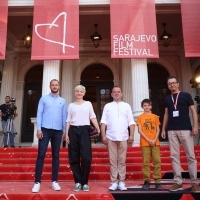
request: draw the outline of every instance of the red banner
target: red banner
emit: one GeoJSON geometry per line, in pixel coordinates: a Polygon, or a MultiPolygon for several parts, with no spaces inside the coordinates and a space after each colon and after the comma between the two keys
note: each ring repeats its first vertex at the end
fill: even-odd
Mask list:
{"type": "Polygon", "coordinates": [[[158,51],[158,42],[156,24],[155,1],[156,0],[110,0],[111,25],[111,57],[114,58],[159,58],[158,51]]]}
{"type": "Polygon", "coordinates": [[[34,0],[33,36],[32,43],[32,51],[31,60],[56,60],[75,59],[79,59],[79,0],[34,0]]]}
{"type": "Polygon", "coordinates": [[[5,59],[6,43],[7,28],[7,24],[8,10],[8,0],[1,0],[0,3],[0,60],[4,60],[5,59]]]}
{"type": "Polygon", "coordinates": [[[200,6],[200,0],[181,0],[181,9],[182,17],[183,35],[184,39],[185,55],[187,57],[200,57],[200,10],[199,12],[200,6]]]}

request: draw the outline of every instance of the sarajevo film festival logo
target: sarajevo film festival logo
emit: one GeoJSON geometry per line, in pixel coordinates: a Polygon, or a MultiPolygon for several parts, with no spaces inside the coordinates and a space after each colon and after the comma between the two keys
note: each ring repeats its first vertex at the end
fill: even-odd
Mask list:
{"type": "Polygon", "coordinates": [[[62,47],[62,52],[65,53],[65,49],[66,47],[73,48],[74,48],[74,46],[66,44],[66,25],[67,13],[65,12],[60,13],[55,19],[54,19],[52,23],[42,24],[36,24],[35,27],[35,32],[39,38],[40,37],[42,39],[51,43],[55,43],[61,45],[62,47]],[[38,27],[47,26],[50,30],[53,27],[57,27],[59,28],[58,24],[56,24],[56,21],[62,16],[64,17],[63,26],[63,37],[62,42],[60,42],[48,39],[41,36],[38,32],[38,27]]]}

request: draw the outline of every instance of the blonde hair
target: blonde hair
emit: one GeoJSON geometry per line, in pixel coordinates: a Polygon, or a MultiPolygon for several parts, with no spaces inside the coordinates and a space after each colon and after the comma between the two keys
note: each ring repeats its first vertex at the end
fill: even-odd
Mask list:
{"type": "Polygon", "coordinates": [[[86,90],[84,86],[82,85],[77,85],[74,90],[75,91],[79,90],[83,90],[85,94],[86,92],[86,90]]]}

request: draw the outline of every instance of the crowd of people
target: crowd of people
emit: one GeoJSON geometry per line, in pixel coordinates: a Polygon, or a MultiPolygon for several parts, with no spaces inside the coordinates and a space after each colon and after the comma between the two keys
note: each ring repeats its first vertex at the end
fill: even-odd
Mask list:
{"type": "MultiPolygon", "coordinates": [[[[52,189],[56,191],[62,190],[58,182],[59,164],[59,155],[61,142],[65,140],[68,145],[68,156],[71,169],[73,174],[75,185],[73,189],[75,192],[82,190],[86,192],[90,190],[88,182],[92,159],[91,139],[89,134],[91,122],[97,130],[99,135],[101,131],[102,143],[107,146],[110,163],[110,173],[111,185],[108,190],[128,190],[125,183],[126,175],[126,157],[128,144],[134,143],[134,133],[136,124],[140,135],[140,143],[143,162],[142,171],[144,183],[141,187],[145,190],[150,189],[150,160],[152,157],[153,167],[153,177],[155,185],[155,189],[162,190],[161,177],[161,167],[160,144],[159,140],[160,126],[159,117],[152,113],[152,101],[149,99],[142,99],[141,106],[144,112],[138,118],[135,123],[131,107],[129,104],[122,101],[122,92],[121,88],[117,86],[113,87],[111,95],[114,102],[107,103],[104,107],[99,127],[91,102],[84,100],[83,98],[86,92],[85,87],[81,85],[75,86],[75,102],[69,104],[68,108],[65,100],[59,96],[60,85],[58,80],[54,79],[50,81],[50,87],[51,93],[42,97],[39,102],[37,114],[37,123],[38,153],[35,171],[35,182],[31,192],[36,193],[40,191],[41,183],[41,179],[45,156],[49,142],[51,142],[52,158],[52,189]]],[[[161,138],[166,138],[166,130],[168,135],[171,161],[174,175],[174,183],[169,189],[171,192],[183,190],[180,161],[180,145],[183,145],[187,157],[188,167],[193,192],[200,192],[200,189],[197,177],[197,162],[195,158],[193,136],[198,135],[198,118],[192,97],[189,93],[180,91],[178,79],[174,76],[170,76],[167,81],[168,88],[172,93],[165,98],[165,110],[161,133],[161,138]],[[193,124],[191,124],[189,111],[191,111],[193,124]]]]}

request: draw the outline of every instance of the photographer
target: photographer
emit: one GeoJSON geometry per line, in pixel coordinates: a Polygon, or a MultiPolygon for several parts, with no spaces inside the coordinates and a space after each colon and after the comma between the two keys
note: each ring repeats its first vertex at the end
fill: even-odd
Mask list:
{"type": "Polygon", "coordinates": [[[15,137],[14,126],[13,121],[15,117],[17,117],[16,109],[17,109],[14,103],[15,103],[15,99],[11,99],[10,96],[6,96],[5,99],[5,104],[2,104],[0,107],[0,115],[2,119],[2,130],[4,135],[3,138],[4,147],[8,147],[9,142],[10,140],[10,145],[11,147],[15,147],[14,144],[14,135],[15,137]]]}

